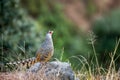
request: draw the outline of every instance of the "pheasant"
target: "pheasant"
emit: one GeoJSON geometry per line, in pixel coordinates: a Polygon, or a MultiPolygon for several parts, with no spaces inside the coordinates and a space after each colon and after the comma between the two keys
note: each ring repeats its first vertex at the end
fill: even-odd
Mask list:
{"type": "Polygon", "coordinates": [[[16,65],[27,65],[25,66],[29,67],[34,64],[38,62],[48,62],[51,58],[53,55],[54,51],[54,47],[52,37],[53,31],[48,31],[48,33],[46,35],[45,39],[38,50],[37,49],[36,56],[36,57],[31,58],[21,61],[7,63],[7,65],[13,65],[11,64],[16,65]]]}

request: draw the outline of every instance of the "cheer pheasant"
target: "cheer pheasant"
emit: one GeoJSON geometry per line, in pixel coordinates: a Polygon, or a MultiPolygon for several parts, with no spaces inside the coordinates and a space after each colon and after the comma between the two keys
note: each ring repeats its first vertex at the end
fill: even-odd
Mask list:
{"type": "Polygon", "coordinates": [[[18,65],[22,65],[20,64],[25,65],[28,67],[29,67],[37,62],[46,62],[50,60],[53,55],[54,51],[54,49],[52,37],[53,31],[48,31],[48,33],[46,35],[45,39],[38,50],[37,49],[36,56],[37,57],[30,58],[22,61],[14,62],[7,63],[7,65],[13,65],[11,64],[18,65]]]}

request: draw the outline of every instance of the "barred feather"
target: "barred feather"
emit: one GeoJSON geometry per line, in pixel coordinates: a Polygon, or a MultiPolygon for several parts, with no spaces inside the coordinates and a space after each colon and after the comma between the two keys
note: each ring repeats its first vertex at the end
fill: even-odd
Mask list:
{"type": "Polygon", "coordinates": [[[21,66],[26,66],[26,68],[31,66],[37,62],[36,58],[34,57],[27,59],[21,61],[13,62],[6,63],[6,65],[10,65],[21,66]]]}

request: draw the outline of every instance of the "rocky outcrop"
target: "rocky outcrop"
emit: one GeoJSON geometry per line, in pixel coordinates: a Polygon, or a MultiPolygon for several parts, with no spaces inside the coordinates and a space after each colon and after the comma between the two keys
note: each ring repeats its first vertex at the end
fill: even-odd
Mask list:
{"type": "Polygon", "coordinates": [[[75,75],[72,69],[70,64],[66,62],[54,61],[53,62],[41,63],[40,62],[36,63],[28,69],[24,71],[22,68],[22,70],[18,70],[20,69],[10,72],[1,72],[0,75],[0,80],[78,80],[80,79],[75,79],[75,75]]]}
{"type": "Polygon", "coordinates": [[[54,62],[49,62],[45,64],[46,63],[38,63],[34,64],[32,67],[31,66],[29,70],[28,68],[27,74],[30,76],[31,73],[37,75],[35,74],[40,75],[39,78],[41,75],[41,79],[46,80],[74,80],[75,76],[74,73],[71,68],[69,63],[65,62],[53,61],[54,62]]]}

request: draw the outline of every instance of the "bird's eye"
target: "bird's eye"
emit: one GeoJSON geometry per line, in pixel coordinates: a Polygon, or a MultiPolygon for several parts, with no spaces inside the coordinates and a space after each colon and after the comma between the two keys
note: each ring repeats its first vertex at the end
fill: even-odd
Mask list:
{"type": "Polygon", "coordinates": [[[49,30],[49,34],[52,34],[54,32],[50,31],[49,30]]]}
{"type": "Polygon", "coordinates": [[[49,34],[52,34],[51,30],[50,32],[49,30],[49,34]]]}

